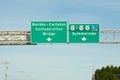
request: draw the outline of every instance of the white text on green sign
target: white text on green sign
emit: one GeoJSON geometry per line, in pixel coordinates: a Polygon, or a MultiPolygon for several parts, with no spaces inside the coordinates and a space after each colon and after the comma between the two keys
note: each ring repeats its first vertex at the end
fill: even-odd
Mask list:
{"type": "Polygon", "coordinates": [[[35,22],[35,21],[31,23],[31,32],[32,30],[31,37],[31,42],[34,43],[66,43],[67,39],[67,22],[65,21],[41,21],[35,22]]]}
{"type": "Polygon", "coordinates": [[[98,43],[99,41],[99,24],[70,24],[69,27],[69,42],[72,43],[98,43]]]}

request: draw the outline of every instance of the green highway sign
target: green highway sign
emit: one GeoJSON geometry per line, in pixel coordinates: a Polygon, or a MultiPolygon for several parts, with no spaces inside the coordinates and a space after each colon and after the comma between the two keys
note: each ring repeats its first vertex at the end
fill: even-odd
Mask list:
{"type": "Polygon", "coordinates": [[[99,24],[69,24],[69,43],[99,43],[99,24]]]}
{"type": "Polygon", "coordinates": [[[31,24],[31,43],[35,44],[38,43],[66,43],[67,41],[67,22],[65,21],[32,21],[31,24]]]}

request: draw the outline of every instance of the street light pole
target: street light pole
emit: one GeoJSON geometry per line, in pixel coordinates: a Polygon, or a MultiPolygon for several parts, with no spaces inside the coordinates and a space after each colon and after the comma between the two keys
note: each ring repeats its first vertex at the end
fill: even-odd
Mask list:
{"type": "Polygon", "coordinates": [[[8,67],[5,63],[5,80],[8,80],[8,67]]]}
{"type": "Polygon", "coordinates": [[[0,63],[3,64],[4,64],[5,68],[5,74],[4,72],[5,76],[5,80],[8,80],[8,65],[6,65],[10,63],[6,61],[1,61],[0,59],[0,63]]]}

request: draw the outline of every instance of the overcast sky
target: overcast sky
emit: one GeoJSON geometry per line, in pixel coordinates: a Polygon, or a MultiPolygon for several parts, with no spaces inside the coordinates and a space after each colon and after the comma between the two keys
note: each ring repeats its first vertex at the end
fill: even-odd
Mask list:
{"type": "MultiPolygon", "coordinates": [[[[78,80],[91,80],[92,75],[97,68],[101,68],[102,66],[111,65],[119,66],[120,64],[120,57],[119,59],[120,53],[120,45],[116,44],[117,45],[107,44],[106,45],[100,44],[51,44],[53,45],[47,44],[38,44],[40,45],[24,46],[0,46],[0,59],[9,61],[10,62],[9,67],[9,80],[20,80],[20,78],[24,80],[78,80]],[[20,71],[24,71],[24,73],[20,73],[20,71]]],[[[31,21],[48,20],[64,20],[68,22],[69,23],[95,23],[100,24],[100,29],[120,29],[120,1],[118,0],[0,0],[0,30],[30,30],[30,25],[31,21]]],[[[4,79],[3,71],[4,73],[4,67],[1,63],[0,66],[0,79],[4,79]]]]}

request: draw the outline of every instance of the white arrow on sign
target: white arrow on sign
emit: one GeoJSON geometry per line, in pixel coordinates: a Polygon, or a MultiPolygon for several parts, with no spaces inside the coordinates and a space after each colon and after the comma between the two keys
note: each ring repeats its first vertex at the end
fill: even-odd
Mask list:
{"type": "Polygon", "coordinates": [[[88,39],[85,37],[80,38],[84,41],[86,41],[88,39]]]}
{"type": "Polygon", "coordinates": [[[51,42],[49,41],[53,40],[49,37],[47,39],[47,41],[51,42]]]}

